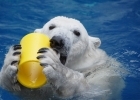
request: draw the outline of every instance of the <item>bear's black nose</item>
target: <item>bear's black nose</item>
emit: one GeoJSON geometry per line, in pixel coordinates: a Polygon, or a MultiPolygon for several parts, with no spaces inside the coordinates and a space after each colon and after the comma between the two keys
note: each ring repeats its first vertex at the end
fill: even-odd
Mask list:
{"type": "Polygon", "coordinates": [[[59,49],[63,48],[64,44],[64,40],[59,36],[53,36],[51,40],[50,41],[50,46],[53,48],[59,49]]]}

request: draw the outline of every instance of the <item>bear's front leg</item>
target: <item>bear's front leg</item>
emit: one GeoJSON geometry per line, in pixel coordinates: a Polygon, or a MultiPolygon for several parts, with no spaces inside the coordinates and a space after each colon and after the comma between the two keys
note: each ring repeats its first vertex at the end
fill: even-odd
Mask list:
{"type": "Polygon", "coordinates": [[[17,81],[17,79],[16,75],[18,70],[17,67],[18,62],[19,62],[21,50],[21,45],[13,45],[15,46],[11,46],[8,53],[6,55],[4,62],[4,64],[0,72],[0,85],[1,87],[11,91],[19,91],[20,89],[20,87],[17,81]]]}
{"type": "Polygon", "coordinates": [[[36,58],[40,60],[40,65],[44,67],[43,71],[45,74],[54,91],[60,96],[63,97],[69,97],[74,95],[75,94],[79,94],[86,90],[87,88],[88,90],[88,85],[85,78],[84,79],[84,75],[81,73],[70,69],[66,67],[60,62],[59,57],[52,49],[44,48],[41,49],[37,52],[41,54],[36,58]]]}

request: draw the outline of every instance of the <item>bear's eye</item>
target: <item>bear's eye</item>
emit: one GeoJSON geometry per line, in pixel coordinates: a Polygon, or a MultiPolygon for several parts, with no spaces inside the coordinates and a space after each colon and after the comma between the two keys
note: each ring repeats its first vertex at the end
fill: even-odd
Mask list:
{"type": "Polygon", "coordinates": [[[80,36],[80,32],[76,30],[73,31],[73,32],[76,36],[80,36]]]}
{"type": "Polygon", "coordinates": [[[56,26],[55,25],[51,25],[50,27],[49,25],[49,30],[51,30],[55,28],[56,26]]]}

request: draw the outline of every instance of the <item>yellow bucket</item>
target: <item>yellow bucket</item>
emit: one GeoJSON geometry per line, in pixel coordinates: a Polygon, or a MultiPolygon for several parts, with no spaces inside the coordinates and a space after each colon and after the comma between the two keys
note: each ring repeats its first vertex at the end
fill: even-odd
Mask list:
{"type": "Polygon", "coordinates": [[[36,57],[39,55],[37,53],[40,48],[44,48],[45,47],[49,48],[50,46],[49,38],[44,34],[40,33],[31,33],[29,34],[28,34],[21,39],[20,43],[22,47],[21,52],[21,57],[18,68],[17,78],[20,83],[24,86],[28,88],[36,88],[40,87],[46,83],[47,81],[46,77],[42,71],[43,69],[42,65],[41,67],[39,61],[36,57]]]}

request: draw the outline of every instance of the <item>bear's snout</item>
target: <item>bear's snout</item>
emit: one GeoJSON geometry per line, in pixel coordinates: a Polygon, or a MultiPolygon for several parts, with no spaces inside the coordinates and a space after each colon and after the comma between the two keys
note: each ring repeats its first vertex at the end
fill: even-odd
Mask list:
{"type": "Polygon", "coordinates": [[[51,40],[50,41],[50,45],[52,48],[61,49],[64,47],[64,39],[63,41],[62,37],[58,36],[53,36],[51,40]]]}

